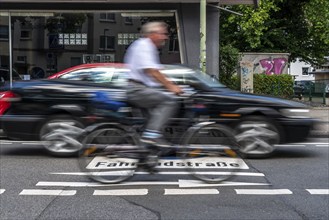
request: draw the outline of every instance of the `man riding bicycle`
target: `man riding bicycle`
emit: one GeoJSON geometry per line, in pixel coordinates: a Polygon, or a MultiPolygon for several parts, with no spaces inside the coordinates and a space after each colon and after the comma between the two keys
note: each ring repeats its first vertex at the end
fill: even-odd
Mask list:
{"type": "Polygon", "coordinates": [[[175,113],[177,109],[177,104],[174,96],[182,93],[181,88],[166,78],[159,70],[162,69],[160,62],[158,49],[164,46],[168,36],[167,25],[163,22],[150,22],[143,25],[141,29],[141,33],[142,37],[137,40],[130,45],[125,56],[124,61],[130,69],[129,80],[129,87],[127,93],[128,101],[132,104],[140,108],[148,110],[148,118],[146,128],[141,137],[141,142],[147,144],[163,147],[167,147],[172,145],[164,139],[162,132],[162,128],[175,113]],[[163,91],[163,87],[167,90],[168,91],[163,91]]]}

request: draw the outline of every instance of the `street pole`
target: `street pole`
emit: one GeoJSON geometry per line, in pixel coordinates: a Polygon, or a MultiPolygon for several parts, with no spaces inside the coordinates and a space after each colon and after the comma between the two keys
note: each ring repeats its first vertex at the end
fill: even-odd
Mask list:
{"type": "Polygon", "coordinates": [[[200,68],[205,74],[206,70],[206,0],[200,0],[200,56],[199,60],[200,68]]]}
{"type": "Polygon", "coordinates": [[[9,67],[10,83],[10,88],[12,88],[13,83],[13,79],[12,75],[13,73],[12,66],[13,68],[12,55],[13,57],[12,48],[12,31],[11,24],[12,26],[11,19],[11,12],[9,12],[8,19],[9,19],[8,23],[9,29],[9,67]]]}

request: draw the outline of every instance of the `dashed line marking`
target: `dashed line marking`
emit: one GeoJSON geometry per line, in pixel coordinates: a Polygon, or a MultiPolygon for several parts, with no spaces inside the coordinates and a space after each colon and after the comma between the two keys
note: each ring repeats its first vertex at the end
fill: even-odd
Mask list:
{"type": "Polygon", "coordinates": [[[329,144],[322,144],[320,145],[314,145],[317,147],[329,147],[329,144]]]}
{"type": "Polygon", "coordinates": [[[4,193],[5,191],[5,189],[0,189],[0,194],[4,193]]]}
{"type": "Polygon", "coordinates": [[[235,190],[237,194],[252,195],[273,195],[294,194],[288,189],[235,189],[235,190]]]}
{"type": "Polygon", "coordinates": [[[148,189],[125,189],[123,190],[95,190],[93,194],[94,195],[104,195],[119,196],[123,196],[140,195],[147,195],[148,193],[148,189]]]}
{"type": "Polygon", "coordinates": [[[317,195],[329,195],[329,189],[306,189],[310,194],[317,195]]]}
{"type": "Polygon", "coordinates": [[[24,189],[19,195],[46,195],[63,196],[72,196],[76,194],[76,190],[28,190],[24,189]]]}
{"type": "Polygon", "coordinates": [[[216,189],[165,189],[164,195],[212,195],[219,194],[219,191],[216,189]]]}

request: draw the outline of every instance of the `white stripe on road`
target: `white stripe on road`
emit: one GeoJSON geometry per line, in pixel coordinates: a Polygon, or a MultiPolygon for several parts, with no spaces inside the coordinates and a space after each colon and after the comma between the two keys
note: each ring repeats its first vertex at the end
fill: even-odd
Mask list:
{"type": "Polygon", "coordinates": [[[94,195],[105,195],[122,196],[139,195],[147,195],[148,193],[148,189],[126,189],[122,190],[95,190],[93,194],[94,195]]]}
{"type": "Polygon", "coordinates": [[[317,147],[329,147],[329,144],[325,144],[323,145],[314,145],[317,147]]]}
{"type": "Polygon", "coordinates": [[[99,187],[109,186],[113,186],[132,185],[178,185],[178,182],[158,182],[150,181],[147,181],[143,182],[129,182],[113,184],[91,183],[93,182],[39,182],[35,185],[38,186],[58,186],[77,187],[94,187],[101,186],[99,187]]]}
{"type": "Polygon", "coordinates": [[[64,196],[72,196],[76,194],[76,190],[25,190],[25,189],[18,195],[47,195],[64,196]]]}
{"type": "Polygon", "coordinates": [[[5,191],[5,189],[0,189],[0,194],[4,193],[5,191]]]}
{"type": "Polygon", "coordinates": [[[233,182],[225,181],[218,183],[206,183],[202,181],[198,180],[179,180],[179,187],[185,188],[198,187],[202,187],[219,186],[238,186],[255,185],[253,186],[260,185],[269,185],[271,184],[265,183],[259,183],[241,182],[233,182]]]}
{"type": "MultiPolygon", "coordinates": [[[[214,172],[208,171],[210,172],[196,172],[196,174],[200,174],[205,175],[203,174],[212,175],[233,175],[231,174],[238,176],[266,176],[262,173],[243,172],[214,172]]],[[[49,174],[64,175],[70,175],[87,176],[88,174],[88,172],[65,172],[61,173],[55,172],[57,173],[51,173],[49,174]]],[[[181,172],[158,172],[155,174],[166,175],[189,175],[192,173],[183,171],[181,172]]],[[[149,172],[145,172],[141,171],[142,172],[136,172],[133,174],[140,174],[138,175],[145,174],[149,174],[149,172]]],[[[116,175],[118,175],[117,173],[116,175]]]]}
{"type": "Polygon", "coordinates": [[[164,195],[202,195],[219,194],[219,191],[216,189],[165,189],[165,191],[164,195]]]}
{"type": "Polygon", "coordinates": [[[329,195],[329,189],[306,189],[310,194],[319,195],[329,195]]]}
{"type": "Polygon", "coordinates": [[[237,194],[254,195],[275,195],[290,194],[294,194],[288,189],[235,189],[235,190],[237,194]]]}

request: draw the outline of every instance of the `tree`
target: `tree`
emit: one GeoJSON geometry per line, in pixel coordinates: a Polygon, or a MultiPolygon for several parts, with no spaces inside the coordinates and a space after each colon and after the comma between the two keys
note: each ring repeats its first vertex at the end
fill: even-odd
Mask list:
{"type": "Polygon", "coordinates": [[[325,61],[323,57],[328,55],[329,47],[329,0],[261,0],[258,8],[244,5],[234,6],[226,6],[233,10],[242,13],[244,16],[239,16],[225,12],[221,12],[220,23],[220,44],[221,46],[230,44],[241,52],[281,52],[290,53],[290,61],[300,58],[314,65],[320,65],[325,61]]]}

